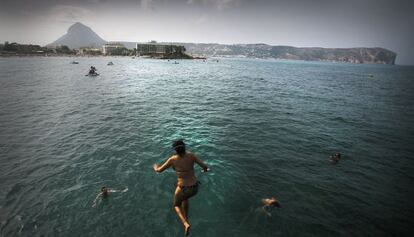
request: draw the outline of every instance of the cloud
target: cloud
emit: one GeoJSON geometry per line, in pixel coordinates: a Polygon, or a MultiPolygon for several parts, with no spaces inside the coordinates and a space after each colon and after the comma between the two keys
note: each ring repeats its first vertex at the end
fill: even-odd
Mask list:
{"type": "Polygon", "coordinates": [[[50,20],[60,22],[75,22],[84,20],[90,18],[94,13],[91,11],[82,7],[71,6],[67,5],[58,5],[50,9],[50,20]]]}
{"type": "Polygon", "coordinates": [[[236,7],[240,5],[242,0],[187,0],[187,4],[195,4],[193,5],[199,4],[203,5],[212,6],[217,9],[219,10],[223,10],[230,9],[236,7]]]}
{"type": "Polygon", "coordinates": [[[202,24],[208,21],[208,16],[205,14],[204,14],[200,16],[196,19],[195,23],[198,24],[202,24]]]}
{"type": "Polygon", "coordinates": [[[141,0],[140,5],[141,9],[145,10],[152,9],[153,9],[154,5],[153,7],[153,0],[141,0]]]}
{"type": "Polygon", "coordinates": [[[220,11],[221,10],[232,8],[237,6],[241,3],[240,2],[239,0],[216,0],[217,7],[220,11]]]}

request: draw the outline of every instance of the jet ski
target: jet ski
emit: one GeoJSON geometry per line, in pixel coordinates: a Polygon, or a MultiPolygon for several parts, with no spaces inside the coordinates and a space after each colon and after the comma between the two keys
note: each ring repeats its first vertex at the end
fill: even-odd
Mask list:
{"type": "Polygon", "coordinates": [[[89,73],[84,76],[90,77],[94,77],[99,76],[99,73],[93,72],[95,73],[89,73]]]}
{"type": "Polygon", "coordinates": [[[98,70],[93,66],[92,65],[88,73],[89,74],[84,75],[87,76],[98,76],[99,75],[96,71],[98,70]]]}

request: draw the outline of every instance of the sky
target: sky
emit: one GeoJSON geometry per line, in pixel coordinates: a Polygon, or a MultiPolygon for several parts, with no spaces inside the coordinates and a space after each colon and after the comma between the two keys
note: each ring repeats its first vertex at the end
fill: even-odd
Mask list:
{"type": "Polygon", "coordinates": [[[31,0],[0,0],[0,42],[5,41],[45,45],[65,34],[70,25],[80,22],[90,27],[106,41],[120,41],[143,42],[153,40],[168,42],[219,43],[227,44],[250,43],[264,43],[272,45],[286,45],[300,47],[317,47],[338,48],[361,47],[383,47],[398,53],[396,64],[414,65],[414,1],[402,0],[31,0]]]}

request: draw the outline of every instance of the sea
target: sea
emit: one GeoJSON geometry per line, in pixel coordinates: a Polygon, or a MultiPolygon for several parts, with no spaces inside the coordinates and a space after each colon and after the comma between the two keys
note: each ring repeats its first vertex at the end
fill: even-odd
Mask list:
{"type": "Polygon", "coordinates": [[[227,236],[247,237],[288,236],[411,236],[414,231],[414,66],[380,65],[253,59],[210,58],[206,60],[161,60],[124,57],[15,57],[0,59],[0,236],[140,236],[184,236],[183,228],[172,207],[176,176],[172,169],[159,173],[153,172],[152,165],[163,162],[175,153],[170,146],[174,140],[184,139],[188,149],[211,167],[206,174],[196,165],[195,173],[201,183],[198,194],[190,200],[189,222],[191,226],[190,236],[204,237],[227,236]],[[262,199],[276,197],[282,207],[272,209],[269,216],[262,210],[262,199]],[[120,190],[128,188],[126,192],[114,193],[92,205],[102,186],[120,190]],[[84,76],[93,65],[100,75],[95,77],[84,76]],[[338,163],[331,163],[329,156],[339,152],[342,158],[338,163]],[[71,64],[75,59],[80,64],[71,64]]]}

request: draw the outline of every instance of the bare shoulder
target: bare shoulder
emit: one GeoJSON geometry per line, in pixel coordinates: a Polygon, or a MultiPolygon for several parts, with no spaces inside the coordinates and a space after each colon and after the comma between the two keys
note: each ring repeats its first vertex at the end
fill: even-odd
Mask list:
{"type": "Polygon", "coordinates": [[[190,151],[187,152],[187,153],[189,156],[190,157],[193,159],[196,159],[198,157],[190,151]]]}
{"type": "Polygon", "coordinates": [[[177,160],[178,155],[177,157],[177,155],[173,155],[168,159],[171,163],[172,162],[176,160],[177,160]]]}

